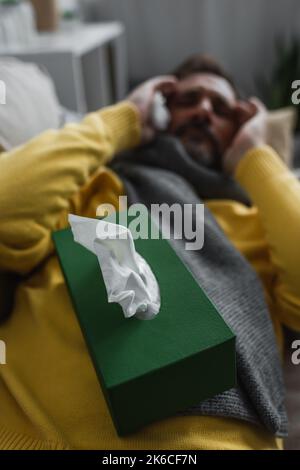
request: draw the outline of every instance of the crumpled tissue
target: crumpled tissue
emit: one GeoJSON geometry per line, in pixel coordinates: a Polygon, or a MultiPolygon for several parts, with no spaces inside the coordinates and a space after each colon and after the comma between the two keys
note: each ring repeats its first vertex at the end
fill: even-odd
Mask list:
{"type": "Polygon", "coordinates": [[[150,267],[143,257],[136,252],[133,237],[129,229],[123,226],[102,220],[100,220],[69,214],[69,221],[75,241],[82,245],[97,256],[102,273],[108,297],[108,302],[115,302],[120,304],[123,310],[124,316],[127,318],[134,316],[139,319],[146,320],[154,318],[159,312],[161,303],[159,286],[155,277],[150,267]]]}

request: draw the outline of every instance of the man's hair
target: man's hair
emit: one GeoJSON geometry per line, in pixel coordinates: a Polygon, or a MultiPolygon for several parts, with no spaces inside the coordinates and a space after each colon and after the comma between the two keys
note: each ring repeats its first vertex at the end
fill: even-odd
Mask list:
{"type": "Polygon", "coordinates": [[[180,80],[197,73],[206,73],[215,75],[223,78],[229,82],[235,93],[237,97],[239,97],[239,93],[234,82],[232,78],[215,59],[207,55],[196,54],[190,57],[176,68],[173,72],[173,74],[176,78],[180,80]]]}

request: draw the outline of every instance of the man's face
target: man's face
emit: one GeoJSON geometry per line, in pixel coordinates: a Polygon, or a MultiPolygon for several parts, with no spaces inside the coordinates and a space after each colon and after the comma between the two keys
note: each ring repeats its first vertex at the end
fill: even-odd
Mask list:
{"type": "Polygon", "coordinates": [[[198,161],[206,166],[220,170],[222,156],[230,145],[238,127],[235,110],[237,100],[234,91],[229,82],[225,79],[212,74],[204,73],[197,73],[179,81],[174,95],[170,97],[168,104],[171,115],[171,120],[169,130],[170,133],[177,136],[182,142],[190,154],[198,161]]]}

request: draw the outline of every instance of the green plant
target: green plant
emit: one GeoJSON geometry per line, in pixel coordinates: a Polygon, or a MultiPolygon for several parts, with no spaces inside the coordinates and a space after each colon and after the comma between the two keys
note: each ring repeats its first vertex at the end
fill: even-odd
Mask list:
{"type": "Polygon", "coordinates": [[[294,105],[291,100],[292,91],[293,91],[291,87],[294,80],[300,79],[300,44],[296,38],[292,38],[288,43],[282,39],[278,38],[275,42],[275,61],[269,77],[258,77],[256,83],[259,93],[268,108],[272,110],[288,106],[295,106],[297,113],[297,130],[300,130],[300,105],[294,105]]]}

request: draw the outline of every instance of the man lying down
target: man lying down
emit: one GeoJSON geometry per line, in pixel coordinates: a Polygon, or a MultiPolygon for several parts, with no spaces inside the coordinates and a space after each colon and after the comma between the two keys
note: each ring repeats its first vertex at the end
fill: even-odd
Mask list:
{"type": "Polygon", "coordinates": [[[155,78],[141,85],[122,102],[88,115],[80,124],[70,124],[58,131],[51,130],[8,153],[2,153],[0,160],[0,270],[21,274],[22,280],[15,291],[14,304],[9,317],[0,327],[0,337],[9,347],[7,365],[0,368],[0,448],[45,449],[281,449],[287,427],[280,359],[283,344],[282,324],[300,330],[300,253],[298,249],[300,226],[300,185],[265,139],[266,111],[257,99],[241,100],[234,84],[218,64],[209,58],[196,56],[184,63],[171,76],[155,78]],[[51,238],[52,231],[68,226],[68,213],[95,217],[98,206],[106,202],[118,208],[118,197],[128,194],[129,202],[183,204],[205,201],[205,243],[203,249],[186,256],[187,263],[237,335],[238,386],[177,415],[148,426],[122,439],[117,436],[76,319],[51,238]],[[167,131],[158,136],[150,118],[154,95],[158,89],[165,95],[171,118],[167,131]]]}

